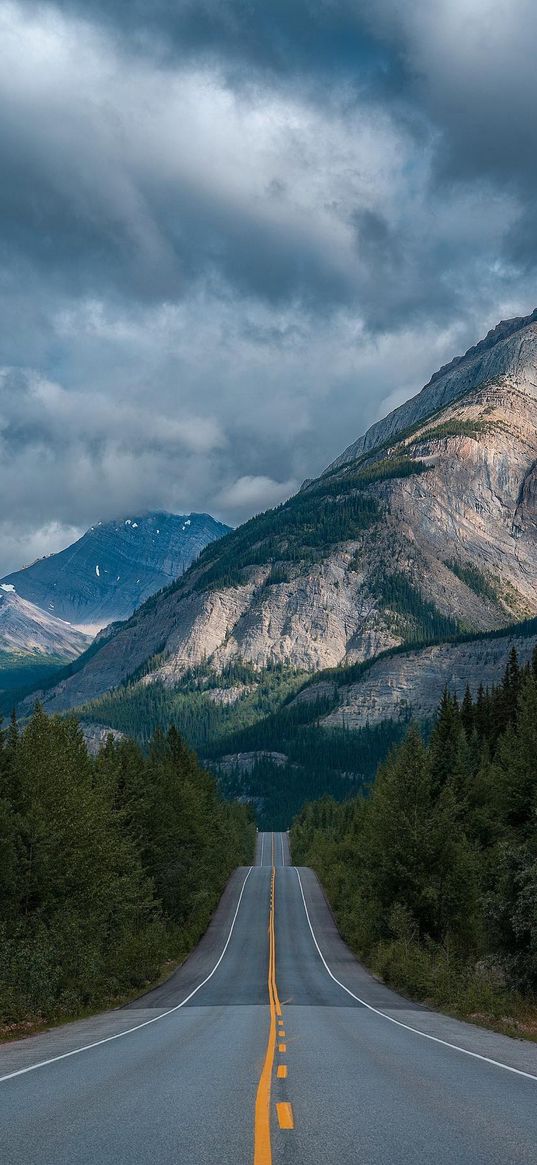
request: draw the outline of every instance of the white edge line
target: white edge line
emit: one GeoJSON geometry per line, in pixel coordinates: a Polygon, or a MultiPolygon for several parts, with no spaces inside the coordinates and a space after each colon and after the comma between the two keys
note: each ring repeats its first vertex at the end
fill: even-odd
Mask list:
{"type": "Polygon", "coordinates": [[[217,962],[207,977],[192,990],[188,996],[177,1005],[148,1020],[138,1024],[133,1027],[89,1044],[18,1070],[4,1076],[0,1077],[0,1083],[4,1082],[27,1073],[123,1037],[158,1021],[182,1008],[212,977],[222,962],[232,936],[242,899],[246,883],[252,871],[252,867],[250,867],[244,879],[231,925],[224,947],[217,962]]]}
{"type": "Polygon", "coordinates": [[[264,843],[265,832],[262,832],[261,837],[262,841],[261,848],[261,853],[260,864],[262,867],[263,863],[264,843]]]}
{"type": "Polygon", "coordinates": [[[295,866],[306,916],[315,946],[325,968],[332,980],[350,996],[371,1012],[404,1029],[426,1039],[462,1053],[466,1055],[523,1077],[537,1081],[537,1075],[521,1070],[496,1060],[464,1048],[422,1031],[396,1019],[371,1005],[356,995],[352,991],[336,978],[327,963],[323,955],[314,932],[306,902],[299,870],[295,866]]]}
{"type": "Polygon", "coordinates": [[[285,866],[284,845],[284,840],[283,842],[284,835],[283,831],[280,834],[281,847],[282,859],[282,866],[285,866]]]}

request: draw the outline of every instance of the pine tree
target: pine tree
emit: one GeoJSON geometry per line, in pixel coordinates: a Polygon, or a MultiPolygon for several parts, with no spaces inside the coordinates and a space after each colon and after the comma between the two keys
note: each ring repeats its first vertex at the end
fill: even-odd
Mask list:
{"type": "MultiPolygon", "coordinates": [[[[509,989],[537,992],[537,652],[530,666],[520,667],[515,652],[511,652],[502,684],[488,692],[481,685],[474,704],[467,691],[460,712],[449,693],[444,693],[428,747],[424,746],[414,726],[380,769],[368,802],[362,800],[354,831],[350,827],[352,808],[334,805],[328,819],[324,805],[307,807],[296,828],[302,863],[314,862],[329,892],[339,923],[348,939],[393,985],[457,1008],[468,991],[479,993],[482,970],[476,973],[476,954],[483,955],[505,974],[509,989]]],[[[507,1005],[498,987],[497,1006],[507,1005]]]]}
{"type": "Polygon", "coordinates": [[[516,718],[516,725],[512,723],[499,742],[495,757],[495,765],[498,775],[500,810],[507,826],[520,831],[524,837],[534,826],[534,809],[537,790],[537,685],[533,679],[528,679],[524,683],[519,696],[516,718]]]}
{"type": "Polygon", "coordinates": [[[444,692],[431,738],[429,752],[433,790],[437,795],[453,777],[457,763],[457,759],[462,743],[464,733],[461,716],[456,699],[446,688],[444,692]]]}

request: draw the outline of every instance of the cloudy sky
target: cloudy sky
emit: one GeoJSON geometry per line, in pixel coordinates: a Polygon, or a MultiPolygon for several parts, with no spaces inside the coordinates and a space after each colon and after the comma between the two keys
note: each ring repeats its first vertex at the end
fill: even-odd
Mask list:
{"type": "Polygon", "coordinates": [[[537,11],[530,0],[195,0],[0,0],[0,346],[0,574],[68,542],[94,521],[150,509],[205,510],[234,523],[287,497],[305,477],[317,473],[371,422],[420,388],[438,366],[473,343],[501,318],[529,312],[536,306],[537,80],[534,58],[537,11]]]}

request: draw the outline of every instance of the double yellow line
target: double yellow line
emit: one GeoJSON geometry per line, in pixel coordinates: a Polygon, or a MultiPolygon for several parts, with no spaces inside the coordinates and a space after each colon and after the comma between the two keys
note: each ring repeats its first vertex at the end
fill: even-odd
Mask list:
{"type": "Polygon", "coordinates": [[[265,1057],[256,1095],[254,1137],[254,1165],[272,1165],[271,1134],[270,1118],[271,1110],[271,1087],[277,1036],[277,1018],[281,1017],[282,1013],[276,981],[275,914],[275,889],[276,873],[274,863],[274,833],[272,839],[272,867],[270,897],[269,924],[268,932],[269,938],[268,986],[270,1015],[270,1023],[268,1040],[265,1057]]]}

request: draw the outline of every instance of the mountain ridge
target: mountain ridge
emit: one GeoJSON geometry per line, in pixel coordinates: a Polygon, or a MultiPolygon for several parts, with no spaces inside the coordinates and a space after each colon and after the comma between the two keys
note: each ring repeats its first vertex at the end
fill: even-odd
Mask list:
{"type": "Polygon", "coordinates": [[[14,586],[17,593],[37,606],[66,621],[95,631],[112,622],[124,620],[149,596],[170,583],[187,568],[206,544],[231,530],[207,514],[175,515],[162,510],[98,523],[88,529],[78,540],[56,554],[48,555],[21,569],[6,575],[0,582],[14,586]]]}
{"type": "Polygon", "coordinates": [[[91,637],[17,595],[15,591],[8,589],[9,584],[0,584],[0,652],[5,655],[12,653],[15,656],[51,656],[69,661],[76,658],[90,643],[91,637]]]}
{"type": "Polygon", "coordinates": [[[537,324],[532,315],[515,328],[513,320],[498,326],[465,361],[458,358],[453,373],[443,374],[388,418],[385,432],[377,430],[372,445],[351,462],[340,460],[286,503],[253,519],[205,549],[183,578],[146,603],[105,641],[82,669],[47,694],[46,705],[56,711],[87,703],[121,683],[160,684],[179,691],[184,675],[204,666],[217,674],[242,661],[259,673],[269,667],[300,668],[307,672],[367,660],[398,644],[504,627],[537,614],[537,324]],[[414,420],[402,428],[401,410],[414,420]]]}
{"type": "MultiPolygon", "coordinates": [[[[485,338],[469,348],[466,352],[440,368],[420,391],[374,424],[356,441],[352,443],[326,468],[325,473],[344,465],[368,451],[372,451],[387,438],[395,439],[396,435],[409,424],[413,424],[450,403],[485,381],[488,375],[517,375],[520,358],[518,343],[523,332],[532,342],[534,368],[537,349],[537,309],[528,315],[501,322],[489,331],[485,338]]],[[[537,382],[530,381],[531,386],[537,395],[537,382]]]]}

